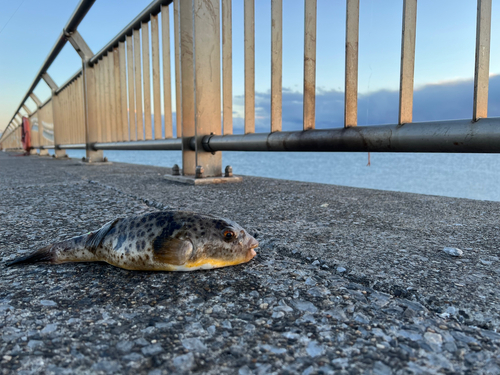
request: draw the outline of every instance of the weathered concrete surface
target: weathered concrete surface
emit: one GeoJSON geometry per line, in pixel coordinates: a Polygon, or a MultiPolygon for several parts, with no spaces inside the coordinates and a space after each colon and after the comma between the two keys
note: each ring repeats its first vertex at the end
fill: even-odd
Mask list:
{"type": "Polygon", "coordinates": [[[262,245],[257,257],[249,264],[216,270],[190,273],[131,272],[100,263],[26,266],[7,268],[0,264],[0,373],[147,373],[152,374],[194,372],[215,374],[318,373],[372,374],[409,373],[500,373],[499,294],[500,265],[498,239],[500,202],[486,202],[247,177],[242,184],[209,186],[187,186],[163,180],[164,168],[119,164],[86,167],[75,160],[57,160],[35,157],[12,157],[0,152],[0,260],[4,261],[55,241],[95,229],[112,218],[168,208],[199,211],[229,217],[257,235],[262,245]],[[442,251],[445,246],[463,249],[463,258],[453,257],[442,251]]]}

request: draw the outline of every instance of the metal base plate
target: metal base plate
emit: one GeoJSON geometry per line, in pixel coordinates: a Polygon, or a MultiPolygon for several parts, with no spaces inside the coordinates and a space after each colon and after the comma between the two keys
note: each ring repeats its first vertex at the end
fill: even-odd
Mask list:
{"type": "Polygon", "coordinates": [[[184,176],[164,175],[165,179],[176,182],[192,185],[203,185],[214,184],[229,183],[233,183],[242,182],[243,178],[241,176],[225,177],[216,177],[196,178],[193,176],[184,176]]]}
{"type": "Polygon", "coordinates": [[[112,162],[107,161],[107,162],[102,161],[95,162],[97,161],[92,162],[84,161],[79,161],[80,164],[88,166],[93,166],[106,165],[110,165],[114,163],[112,162]]]}

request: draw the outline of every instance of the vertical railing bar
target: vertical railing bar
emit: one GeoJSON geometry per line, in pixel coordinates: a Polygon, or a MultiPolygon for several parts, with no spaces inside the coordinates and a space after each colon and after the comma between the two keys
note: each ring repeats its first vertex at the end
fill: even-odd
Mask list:
{"type": "Polygon", "coordinates": [[[174,0],[174,9],[173,13],[174,23],[174,47],[175,51],[174,55],[175,61],[175,70],[176,100],[176,134],[177,138],[182,137],[182,103],[181,80],[181,59],[180,48],[181,44],[180,39],[180,0],[174,0]]]}
{"type": "Polygon", "coordinates": [[[104,109],[105,113],[106,135],[106,142],[112,142],[112,127],[111,102],[111,97],[110,62],[110,58],[111,54],[109,52],[103,59],[104,76],[105,94],[105,104],[104,109]]]}
{"type": "Polygon", "coordinates": [[[142,60],[143,82],[143,86],[144,90],[143,94],[144,98],[144,117],[145,139],[148,140],[152,140],[153,138],[152,134],[151,111],[151,87],[150,64],[149,27],[149,23],[145,22],[141,24],[142,47],[142,60]]]}
{"type": "Polygon", "coordinates": [[[75,94],[76,82],[71,83],[70,100],[71,105],[67,107],[71,108],[71,110],[68,114],[68,122],[67,126],[69,131],[69,135],[68,140],[70,144],[75,142],[75,130],[77,121],[76,114],[76,101],[75,94]],[[75,117],[74,119],[72,118],[75,117]]]}
{"type": "MultiPolygon", "coordinates": [[[[65,94],[63,90],[60,94],[56,95],[57,101],[56,99],[57,105],[57,127],[54,122],[54,133],[58,133],[54,140],[54,144],[64,144],[64,127],[65,117],[64,119],[65,112],[64,114],[65,102],[64,104],[65,94]]],[[[53,109],[54,112],[54,106],[53,109]]]]}
{"type": "Polygon", "coordinates": [[[38,131],[39,129],[38,138],[39,144],[40,146],[43,145],[43,129],[42,116],[42,112],[43,110],[38,107],[37,113],[38,123],[38,131]]]}
{"type": "Polygon", "coordinates": [[[83,97],[83,78],[81,75],[78,80],[77,95],[78,99],[79,117],[79,122],[78,139],[77,143],[85,143],[84,124],[84,117],[83,106],[84,102],[83,97]]]}
{"type": "Polygon", "coordinates": [[[83,93],[84,97],[87,101],[90,99],[89,95],[95,95],[95,98],[93,98],[93,102],[95,105],[94,111],[93,109],[88,107],[89,104],[84,102],[85,126],[85,131],[86,139],[92,139],[92,133],[94,136],[94,140],[98,139],[100,132],[100,120],[99,105],[100,99],[98,79],[99,75],[99,61],[93,65],[92,69],[91,67],[85,68],[84,90],[89,90],[93,88],[95,90],[92,92],[88,91],[83,93]],[[92,120],[96,121],[93,127],[91,126],[92,120]],[[90,76],[86,76],[89,74],[90,72],[90,76]]]}
{"type": "Polygon", "coordinates": [[[223,103],[223,133],[224,135],[233,133],[233,122],[232,115],[233,117],[232,92],[232,0],[222,0],[222,55],[223,59],[222,61],[223,103]]]}
{"type": "Polygon", "coordinates": [[[414,78],[415,47],[416,31],[417,0],[404,0],[403,7],[402,35],[401,56],[400,81],[399,104],[399,124],[412,123],[413,100],[414,78]]]}
{"type": "Polygon", "coordinates": [[[73,142],[73,138],[74,122],[72,118],[75,112],[73,111],[75,110],[74,103],[74,82],[70,84],[70,89],[68,97],[68,104],[66,112],[67,112],[67,122],[65,126],[66,126],[67,130],[67,143],[71,143],[73,142]]]}
{"type": "MultiPolygon", "coordinates": [[[[57,100],[53,95],[50,105],[46,106],[47,108],[45,112],[46,116],[47,128],[46,126],[48,132],[48,130],[54,131],[54,123],[56,115],[54,109],[56,105],[57,100]],[[49,126],[52,125],[52,127],[49,126]],[[50,117],[49,115],[50,112],[50,117]]],[[[45,143],[47,145],[53,144],[54,142],[51,143],[48,138],[47,140],[46,138],[45,143]]]]}
{"type": "Polygon", "coordinates": [[[73,89],[75,85],[73,81],[68,87],[68,91],[66,95],[66,109],[65,107],[66,117],[65,123],[64,125],[66,133],[66,138],[64,143],[69,144],[73,141],[73,118],[74,114],[73,99],[73,89]]]}
{"type": "MultiPolygon", "coordinates": [[[[163,79],[163,87],[164,101],[163,105],[164,111],[164,120],[165,138],[173,138],[172,109],[171,68],[170,39],[170,29],[169,10],[169,6],[162,5],[161,8],[162,36],[162,45],[163,79]]],[[[158,20],[156,19],[157,25],[156,23],[157,32],[156,36],[158,39],[158,20]]],[[[159,72],[158,75],[158,90],[160,90],[159,81],[159,72]]],[[[159,56],[158,58],[158,73],[159,71],[159,56]]],[[[161,126],[160,128],[159,136],[161,137],[161,126]]],[[[161,118],[159,122],[161,124],[161,118]]],[[[160,107],[159,110],[161,112],[160,107]]]]}
{"type": "Polygon", "coordinates": [[[195,175],[195,170],[197,165],[196,152],[191,149],[190,137],[196,136],[195,119],[195,100],[194,77],[194,18],[193,1],[180,1],[180,28],[181,34],[180,38],[181,46],[180,50],[181,54],[181,74],[182,116],[182,169],[184,175],[195,175]]]}
{"type": "Polygon", "coordinates": [[[43,132],[43,122],[42,112],[45,111],[38,106],[38,120],[39,138],[39,145],[44,145],[43,132]]]}
{"type": "Polygon", "coordinates": [[[127,98],[127,78],[126,55],[126,51],[125,42],[119,42],[118,52],[119,54],[120,93],[120,97],[121,105],[120,104],[121,111],[120,115],[121,121],[121,141],[129,141],[128,121],[127,98]]]}
{"type": "Polygon", "coordinates": [[[67,138],[68,128],[68,121],[67,121],[69,101],[68,102],[69,86],[67,90],[62,91],[57,95],[60,97],[59,108],[61,115],[62,120],[60,122],[58,131],[60,131],[61,137],[58,137],[58,144],[63,144],[68,142],[67,138]]]}
{"type": "Polygon", "coordinates": [[[282,0],[272,0],[271,7],[271,15],[272,19],[271,28],[271,105],[271,132],[280,131],[282,130],[282,29],[283,31],[282,22],[282,0]]]}
{"type": "Polygon", "coordinates": [[[61,142],[61,144],[65,143],[69,143],[70,137],[70,129],[71,125],[69,119],[69,115],[71,110],[72,110],[70,97],[72,84],[71,83],[68,90],[64,90],[63,103],[63,108],[62,106],[63,114],[63,120],[62,127],[63,125],[62,131],[63,129],[63,142],[61,142]]]}
{"type": "Polygon", "coordinates": [[[72,93],[73,101],[73,108],[74,112],[72,112],[72,122],[71,120],[72,126],[72,137],[71,142],[73,143],[77,143],[78,139],[79,129],[79,115],[78,94],[78,78],[74,80],[73,87],[73,95],[72,93]]]}
{"type": "Polygon", "coordinates": [[[78,139],[79,127],[79,115],[78,94],[78,80],[77,78],[74,82],[73,93],[73,99],[74,117],[75,117],[73,122],[72,120],[73,137],[72,141],[73,143],[77,143],[78,139]]]}
{"type": "Polygon", "coordinates": [[[70,132],[70,144],[76,143],[76,138],[78,122],[77,101],[76,94],[77,82],[76,80],[72,83],[71,98],[71,111],[69,115],[70,120],[69,124],[70,132]]]}
{"type": "Polygon", "coordinates": [[[133,30],[134,46],[134,54],[135,58],[134,60],[135,82],[136,115],[137,121],[137,139],[144,140],[144,124],[142,102],[141,62],[140,30],[133,30]]]}
{"type": "Polygon", "coordinates": [[[77,80],[78,84],[77,89],[77,99],[78,115],[79,119],[78,136],[77,143],[85,143],[84,126],[84,120],[83,103],[84,105],[83,98],[83,94],[82,96],[83,87],[82,85],[83,79],[81,75],[77,80]]]}
{"type": "Polygon", "coordinates": [[[359,0],[347,0],[346,21],[346,45],[345,68],[345,96],[344,127],[351,127],[357,125],[357,103],[358,69],[358,51],[359,29],[359,0]]]}
{"type": "Polygon", "coordinates": [[[251,133],[255,133],[255,13],[254,0],[244,0],[244,44],[245,50],[244,54],[245,96],[245,121],[244,130],[245,134],[251,133]]]}
{"type": "Polygon", "coordinates": [[[120,58],[119,51],[116,46],[113,50],[113,60],[114,64],[113,68],[114,76],[114,85],[115,89],[114,93],[115,109],[114,115],[116,119],[115,122],[115,141],[123,141],[122,136],[122,121],[121,112],[122,114],[121,105],[121,100],[120,77],[120,58]]]}
{"type": "Polygon", "coordinates": [[[105,123],[104,104],[105,96],[104,98],[103,72],[103,68],[104,64],[103,59],[100,59],[97,67],[98,69],[96,73],[96,83],[99,94],[98,108],[99,118],[99,122],[98,120],[99,126],[98,133],[99,141],[101,142],[105,141],[105,123]]]}
{"type": "Polygon", "coordinates": [[[107,142],[107,134],[106,111],[106,107],[105,74],[105,66],[106,68],[105,59],[104,55],[99,64],[101,68],[100,71],[100,75],[99,79],[101,94],[101,99],[102,99],[100,108],[101,112],[101,142],[107,142]]]}
{"type": "Polygon", "coordinates": [[[127,36],[126,39],[127,61],[128,82],[128,107],[129,129],[129,134],[127,138],[133,141],[137,140],[137,123],[135,113],[135,101],[134,78],[134,61],[133,40],[132,36],[127,36]]]}
{"type": "Polygon", "coordinates": [[[81,132],[82,142],[80,143],[86,143],[86,139],[85,118],[86,115],[85,110],[85,98],[84,91],[85,87],[84,80],[84,76],[82,75],[80,82],[81,82],[80,91],[81,103],[80,108],[81,106],[81,132]]]}
{"type": "Polygon", "coordinates": [[[54,138],[54,145],[59,144],[64,144],[64,127],[63,125],[65,120],[64,117],[64,91],[61,91],[59,94],[55,95],[53,110],[54,138]]]}
{"type": "Polygon", "coordinates": [[[83,107],[84,101],[82,93],[83,93],[83,76],[80,76],[77,80],[78,84],[77,89],[77,96],[79,124],[78,133],[78,138],[77,143],[85,143],[85,136],[84,131],[85,133],[84,124],[84,116],[83,107]]]}
{"type": "Polygon", "coordinates": [[[80,115],[80,110],[78,93],[79,83],[77,78],[74,83],[74,90],[73,97],[74,101],[75,119],[73,127],[73,143],[77,143],[79,139],[80,115]]]}
{"type": "Polygon", "coordinates": [[[55,127],[53,131],[58,133],[57,140],[55,139],[55,144],[62,144],[66,143],[65,140],[65,131],[66,129],[65,124],[66,120],[65,116],[66,116],[65,110],[67,106],[65,102],[67,92],[63,91],[56,95],[58,104],[57,105],[57,130],[55,127]]]}
{"type": "MultiPolygon", "coordinates": [[[[154,139],[161,139],[162,137],[161,105],[161,96],[160,73],[159,38],[159,34],[158,15],[151,15],[151,36],[152,58],[153,95],[154,127],[154,139]]],[[[165,112],[165,119],[167,118],[167,114],[165,112]]],[[[165,16],[162,13],[162,18],[165,16]]]]}
{"type": "Polygon", "coordinates": [[[69,119],[72,112],[73,114],[72,96],[73,82],[68,87],[65,93],[64,106],[64,117],[65,117],[63,125],[64,131],[64,142],[61,142],[65,144],[71,143],[71,135],[72,123],[69,119]]]}
{"type": "Polygon", "coordinates": [[[53,128],[52,126],[53,136],[53,144],[56,145],[59,141],[59,134],[60,134],[58,126],[60,126],[61,122],[61,113],[59,109],[61,102],[61,98],[59,95],[55,95],[55,91],[52,91],[52,99],[51,103],[52,107],[52,122],[53,128]]]}
{"type": "Polygon", "coordinates": [[[315,99],[316,77],[316,48],[317,0],[305,0],[304,33],[304,86],[303,93],[304,97],[303,102],[303,130],[314,129],[315,127],[315,99]]]}
{"type": "Polygon", "coordinates": [[[115,80],[114,65],[115,67],[114,58],[114,54],[111,50],[108,54],[108,65],[109,87],[109,102],[107,110],[110,116],[110,129],[111,129],[110,133],[111,137],[110,139],[113,143],[117,141],[117,127],[116,106],[116,91],[115,80]]]}
{"type": "Polygon", "coordinates": [[[473,121],[477,121],[481,118],[487,118],[488,102],[489,76],[490,44],[491,22],[492,0],[478,0],[477,5],[476,43],[475,58],[474,92],[473,109],[473,121]]]}
{"type": "Polygon", "coordinates": [[[101,142],[105,141],[105,130],[106,132],[105,123],[104,102],[105,98],[104,93],[104,80],[103,75],[104,63],[102,58],[97,65],[98,69],[96,76],[96,83],[99,93],[99,100],[98,104],[99,116],[98,125],[99,123],[98,130],[98,141],[101,142]]]}
{"type": "Polygon", "coordinates": [[[105,141],[105,134],[106,130],[105,125],[105,116],[104,107],[105,103],[104,86],[104,77],[103,75],[104,63],[103,59],[99,60],[97,76],[96,75],[99,94],[99,101],[98,105],[99,109],[99,140],[101,142],[105,141]]]}

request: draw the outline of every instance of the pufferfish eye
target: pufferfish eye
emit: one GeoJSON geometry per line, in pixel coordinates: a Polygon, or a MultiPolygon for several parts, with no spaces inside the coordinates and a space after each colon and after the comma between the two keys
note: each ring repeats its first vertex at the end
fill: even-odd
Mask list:
{"type": "Polygon", "coordinates": [[[225,240],[231,240],[236,237],[236,236],[235,232],[229,229],[225,229],[223,232],[223,236],[225,240]]]}

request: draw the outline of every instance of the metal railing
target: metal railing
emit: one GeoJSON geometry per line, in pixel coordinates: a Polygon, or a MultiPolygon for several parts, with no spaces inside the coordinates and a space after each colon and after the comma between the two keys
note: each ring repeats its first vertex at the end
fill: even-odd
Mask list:
{"type": "Polygon", "coordinates": [[[65,149],[86,149],[87,158],[92,161],[102,160],[102,150],[182,150],[184,175],[195,175],[196,166],[202,165],[207,176],[221,176],[221,151],[367,151],[392,152],[500,152],[500,118],[487,118],[491,15],[491,0],[478,0],[473,110],[471,119],[412,123],[417,0],[404,0],[403,13],[398,124],[357,127],[359,0],[346,0],[345,104],[344,128],[315,130],[316,70],[316,0],[305,0],[304,43],[303,131],[282,132],[282,0],[271,0],[271,102],[270,133],[255,134],[255,19],[254,0],[244,0],[244,115],[244,135],[233,135],[232,58],[232,0],[155,0],[99,52],[93,54],[77,31],[78,25],[95,1],[82,0],[45,61],[0,141],[4,149],[18,145],[21,109],[25,110],[31,121],[34,147],[42,149],[55,148],[57,155],[63,155],[65,149]],[[46,72],[66,42],[70,42],[82,58],[82,69],[59,88],[46,72]],[[32,92],[41,78],[52,88],[52,98],[42,105],[32,92]],[[176,97],[176,139],[173,131],[171,94],[174,89],[176,97]],[[24,104],[29,96],[39,105],[35,113],[30,113],[24,104]],[[170,45],[170,15],[173,10],[174,42],[170,45]],[[171,52],[174,56],[175,84],[171,82],[171,52]]]}

